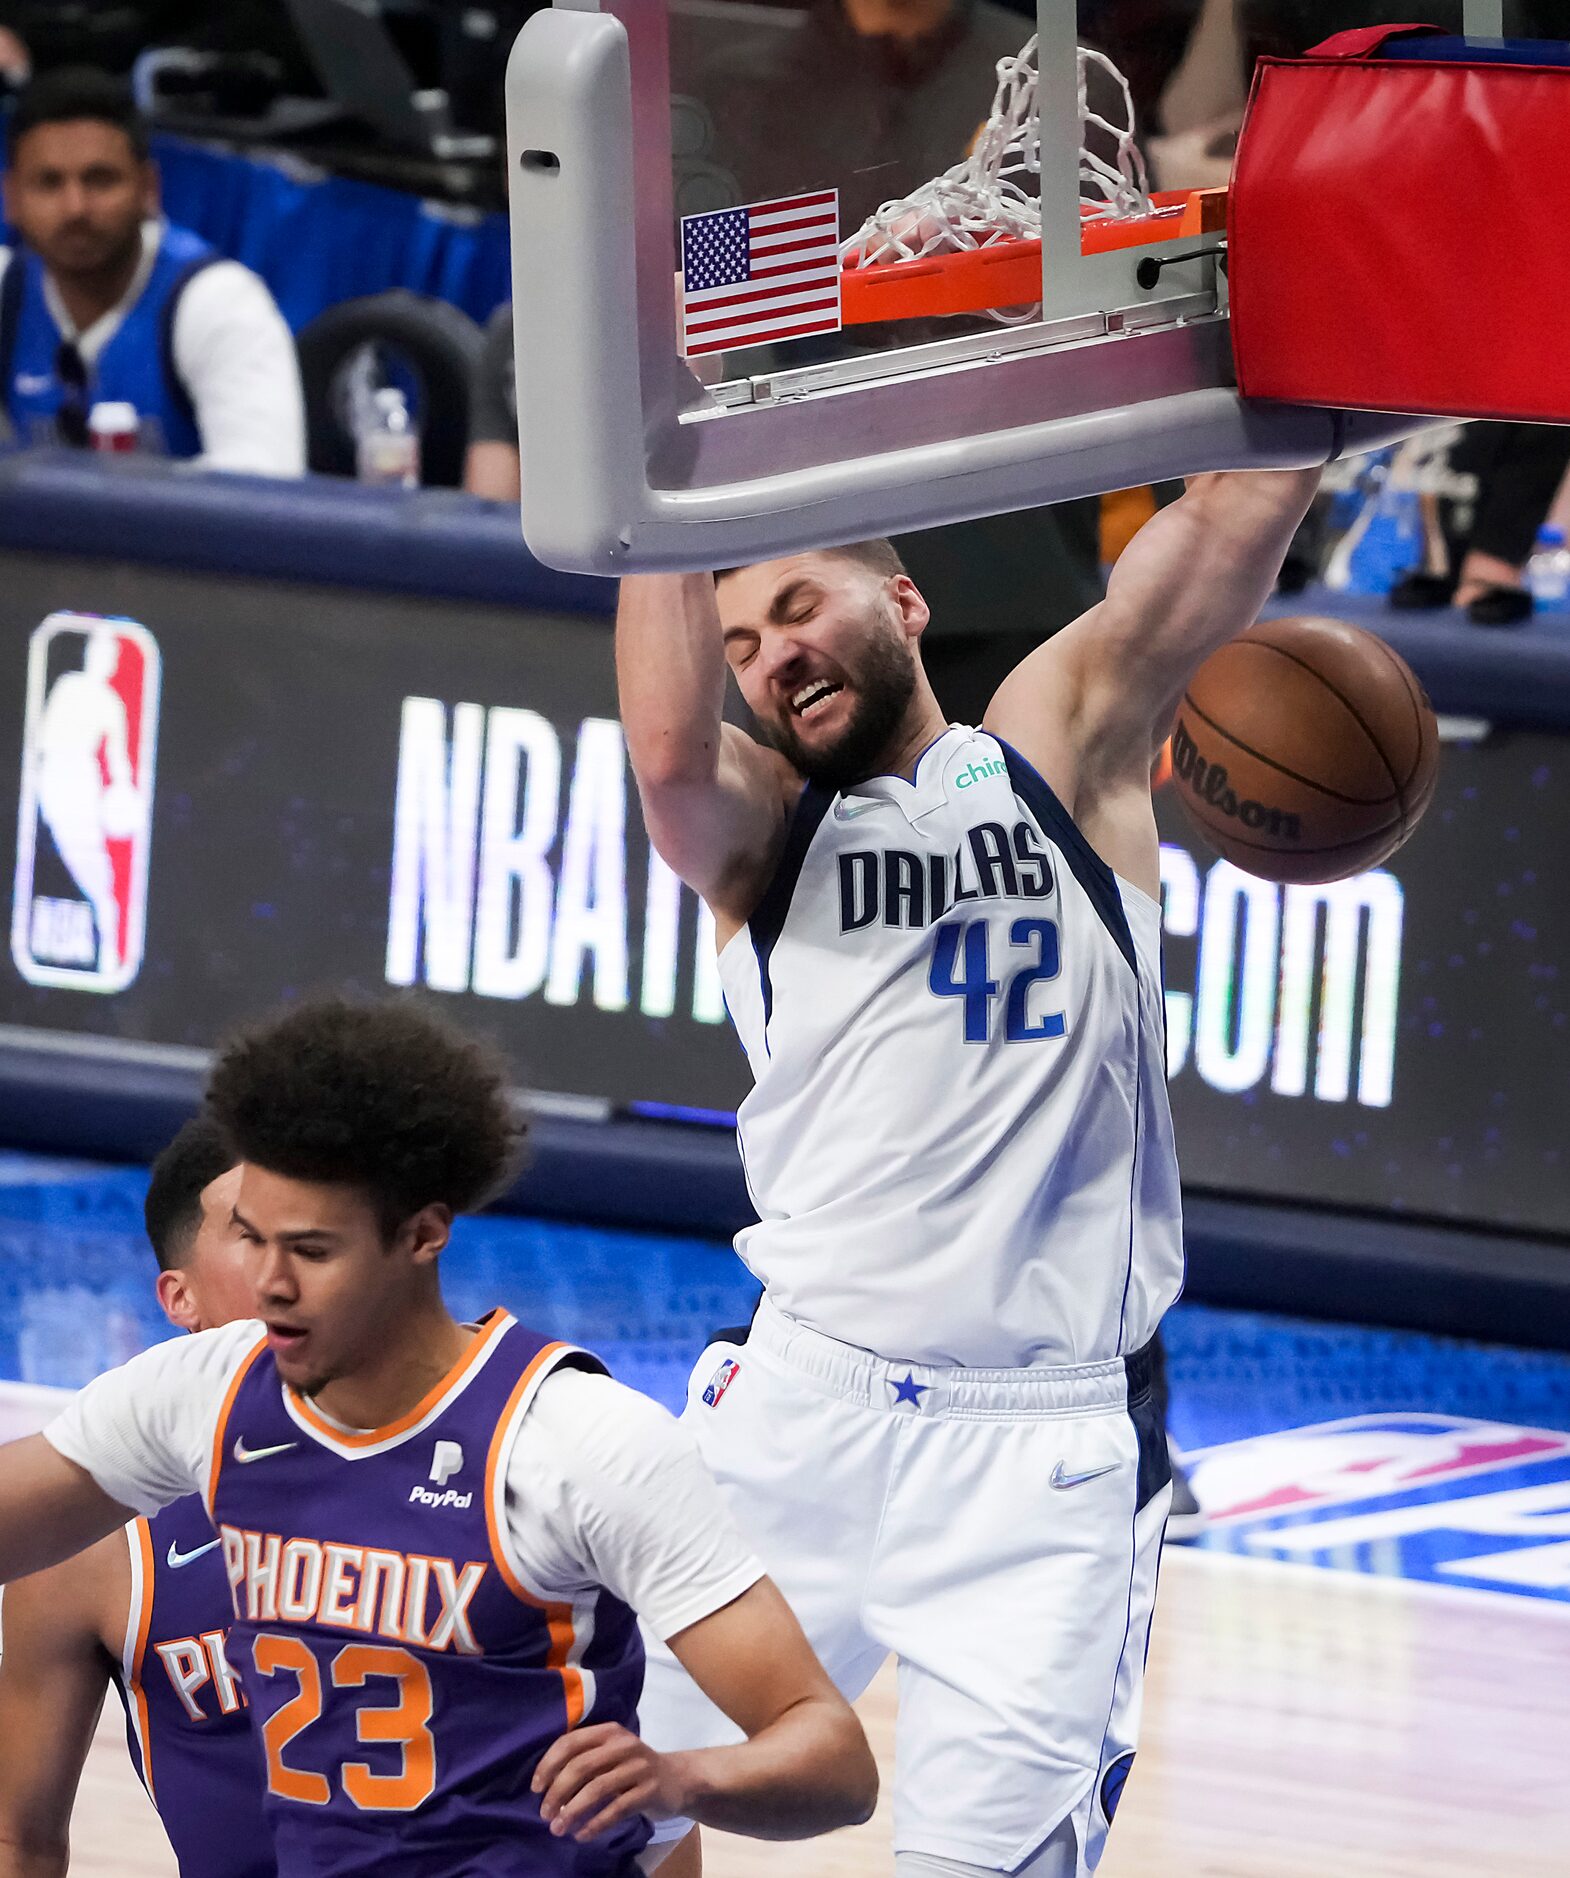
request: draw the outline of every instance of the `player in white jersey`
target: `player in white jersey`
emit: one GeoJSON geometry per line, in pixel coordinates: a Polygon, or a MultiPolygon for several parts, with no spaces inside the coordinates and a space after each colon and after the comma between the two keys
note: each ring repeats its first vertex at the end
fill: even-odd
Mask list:
{"type": "MultiPolygon", "coordinates": [[[[751,1329],[708,1350],[694,1373],[686,1418],[739,1518],[844,1693],[859,1695],[890,1652],[899,1660],[894,1836],[898,1876],[1071,1878],[1095,1868],[1132,1759],[1160,1539],[1171,1487],[1148,1345],[1183,1276],[1179,1179],[1165,1083],[1158,849],[1150,765],[1193,669],[1257,616],[1316,483],[1312,473],[1257,473],[1199,478],[1124,551],[1104,601],[1031,655],[1004,681],[978,729],[946,724],[920,664],[927,607],[888,542],[859,543],[710,575],[629,577],[622,585],[617,654],[623,719],[652,840],[716,915],[725,994],[755,1077],[738,1128],[758,1221],[736,1243],[766,1289],[751,1329]],[[754,716],[757,739],[721,721],[728,666],[754,716]]],[[[731,1738],[725,1723],[655,1644],[642,1713],[651,1740],[673,1747],[731,1738]]],[[[667,1878],[699,1870],[695,1832],[663,1866],[667,1878]]]]}

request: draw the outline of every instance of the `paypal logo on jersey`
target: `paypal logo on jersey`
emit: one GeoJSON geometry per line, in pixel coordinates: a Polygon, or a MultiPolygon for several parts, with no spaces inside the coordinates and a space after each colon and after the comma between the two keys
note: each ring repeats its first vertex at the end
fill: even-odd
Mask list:
{"type": "Polygon", "coordinates": [[[410,1489],[409,1504],[418,1504],[433,1509],[451,1508],[457,1510],[467,1510],[472,1504],[473,1497],[472,1490],[461,1493],[452,1487],[439,1492],[418,1484],[410,1489]]]}
{"type": "Polygon", "coordinates": [[[464,1451],[460,1444],[443,1438],[435,1442],[429,1477],[435,1488],[418,1485],[411,1489],[408,1502],[432,1508],[451,1508],[462,1511],[472,1505],[472,1490],[461,1493],[456,1489],[446,1487],[446,1482],[464,1467],[464,1451]]]}

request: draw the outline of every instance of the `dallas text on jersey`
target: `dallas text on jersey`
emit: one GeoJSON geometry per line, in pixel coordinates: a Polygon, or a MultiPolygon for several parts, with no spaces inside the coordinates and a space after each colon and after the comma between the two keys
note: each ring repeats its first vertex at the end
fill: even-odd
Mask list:
{"type": "Polygon", "coordinates": [[[1056,891],[1051,867],[1036,830],[1022,819],[1010,831],[998,822],[984,822],[967,830],[967,842],[950,855],[922,855],[899,849],[853,851],[838,856],[842,932],[859,930],[882,918],[883,925],[917,930],[941,920],[954,905],[985,899],[1046,899],[1056,891]]]}

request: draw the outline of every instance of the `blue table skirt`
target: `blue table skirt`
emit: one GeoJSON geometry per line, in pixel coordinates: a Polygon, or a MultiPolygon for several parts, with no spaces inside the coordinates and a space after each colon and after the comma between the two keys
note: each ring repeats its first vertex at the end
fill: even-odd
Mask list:
{"type": "Polygon", "coordinates": [[[430,203],[387,187],[329,175],[281,153],[257,158],[168,137],[154,139],[167,214],[256,271],[267,282],[291,327],[297,330],[325,308],[341,301],[401,286],[450,301],[481,322],[511,294],[507,218],[430,203]]]}

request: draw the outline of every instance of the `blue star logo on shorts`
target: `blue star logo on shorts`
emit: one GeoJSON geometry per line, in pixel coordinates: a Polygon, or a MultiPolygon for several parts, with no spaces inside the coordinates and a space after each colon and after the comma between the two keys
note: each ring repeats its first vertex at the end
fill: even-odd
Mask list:
{"type": "Polygon", "coordinates": [[[921,1405],[920,1397],[931,1386],[916,1383],[912,1372],[908,1372],[903,1380],[890,1380],[890,1385],[894,1390],[894,1401],[896,1405],[903,1403],[919,1409],[921,1405]]]}

